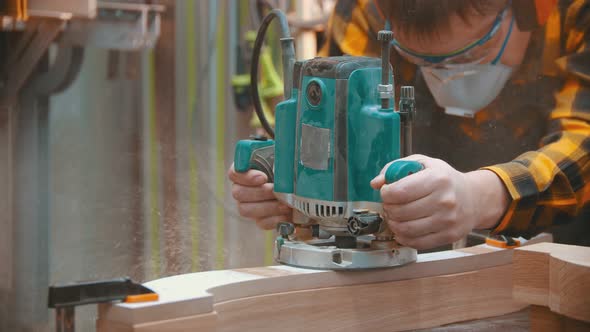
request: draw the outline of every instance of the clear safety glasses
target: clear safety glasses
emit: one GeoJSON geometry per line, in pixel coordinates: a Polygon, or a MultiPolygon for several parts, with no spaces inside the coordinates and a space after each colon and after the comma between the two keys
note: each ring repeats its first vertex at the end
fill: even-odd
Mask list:
{"type": "MultiPolygon", "coordinates": [[[[422,67],[434,67],[439,68],[463,66],[471,64],[476,64],[480,63],[490,55],[497,51],[499,52],[490,63],[495,64],[500,59],[511,33],[514,22],[514,17],[512,16],[508,32],[502,43],[500,43],[501,34],[498,33],[510,7],[511,1],[509,1],[507,5],[497,16],[494,21],[490,30],[481,38],[457,50],[444,54],[426,54],[413,51],[400,44],[396,39],[392,40],[392,44],[401,55],[411,62],[422,67]]],[[[388,21],[387,25],[390,25],[388,21]]]]}

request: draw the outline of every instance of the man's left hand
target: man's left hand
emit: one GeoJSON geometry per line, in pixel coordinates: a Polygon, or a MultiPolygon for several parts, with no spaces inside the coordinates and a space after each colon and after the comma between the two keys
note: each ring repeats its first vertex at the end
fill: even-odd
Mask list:
{"type": "Polygon", "coordinates": [[[374,189],[380,189],[383,202],[384,216],[399,243],[417,249],[427,249],[457,241],[474,229],[492,228],[496,225],[506,210],[508,203],[508,195],[503,183],[495,173],[485,170],[463,173],[456,170],[444,161],[421,155],[413,155],[403,159],[418,161],[424,166],[423,170],[402,179],[392,184],[385,184],[384,173],[389,164],[385,166],[381,173],[370,182],[374,189]]]}

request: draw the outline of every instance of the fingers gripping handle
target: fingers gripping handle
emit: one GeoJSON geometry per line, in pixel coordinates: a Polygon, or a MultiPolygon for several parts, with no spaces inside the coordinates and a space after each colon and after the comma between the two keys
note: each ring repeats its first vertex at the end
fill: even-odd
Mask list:
{"type": "Polygon", "coordinates": [[[387,169],[385,173],[385,180],[387,184],[390,184],[400,180],[401,179],[412,174],[420,171],[424,168],[422,164],[416,161],[399,160],[392,163],[387,169]]]}
{"type": "Polygon", "coordinates": [[[268,182],[273,183],[274,181],[274,174],[273,170],[274,166],[274,140],[242,140],[237,143],[235,152],[234,163],[234,170],[239,173],[244,173],[251,169],[259,170],[266,174],[268,178],[268,182]]]}

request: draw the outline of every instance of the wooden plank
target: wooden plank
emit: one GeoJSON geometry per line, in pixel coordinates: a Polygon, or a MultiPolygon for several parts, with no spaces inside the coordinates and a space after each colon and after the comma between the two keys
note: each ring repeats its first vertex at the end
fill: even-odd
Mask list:
{"type": "MultiPolygon", "coordinates": [[[[152,303],[132,304],[102,305],[99,317],[104,321],[114,321],[131,326],[210,313],[218,309],[224,311],[224,316],[219,316],[220,322],[224,322],[230,312],[229,308],[240,300],[249,301],[268,299],[264,296],[296,292],[292,295],[302,296],[303,301],[317,290],[357,286],[361,288],[354,288],[357,295],[365,287],[375,283],[390,283],[411,280],[417,289],[421,283],[427,284],[433,281],[413,281],[422,278],[441,277],[437,282],[442,283],[445,278],[470,278],[460,273],[476,273],[480,276],[480,270],[510,265],[512,258],[513,250],[503,250],[483,245],[476,250],[438,252],[419,255],[418,262],[398,268],[345,272],[312,270],[283,266],[274,266],[246,269],[215,271],[180,275],[153,281],[145,284],[160,294],[160,301],[152,303]]],[[[511,291],[511,273],[505,271],[493,278],[506,283],[507,291],[511,291]]],[[[516,310],[523,307],[512,303],[509,295],[503,304],[498,306],[516,310]]],[[[496,308],[490,308],[489,314],[496,314],[496,308]]],[[[449,295],[448,290],[441,289],[442,293],[449,295]]],[[[431,301],[431,305],[442,306],[434,301],[431,301]]],[[[477,284],[477,278],[472,278],[472,283],[477,284]]],[[[355,304],[349,302],[349,309],[355,304]]],[[[276,295],[282,299],[285,295],[276,295]]],[[[442,301],[444,295],[437,298],[442,301]]]]}
{"type": "Polygon", "coordinates": [[[211,314],[198,315],[175,319],[162,321],[153,323],[139,324],[132,326],[117,322],[101,320],[102,319],[97,320],[97,331],[122,332],[159,332],[161,331],[176,332],[186,331],[188,326],[193,327],[193,329],[200,331],[216,331],[217,319],[217,313],[209,313],[211,314]]]}
{"type": "MultiPolygon", "coordinates": [[[[526,305],[512,300],[512,251],[484,245],[458,250],[419,254],[417,262],[399,268],[356,271],[332,271],[303,269],[281,265],[264,267],[214,271],[179,275],[152,281],[145,284],[160,295],[160,301],[148,303],[134,303],[106,304],[99,306],[99,331],[109,331],[104,326],[117,326],[134,332],[141,326],[157,326],[164,332],[170,327],[162,322],[169,321],[173,328],[195,328],[190,318],[210,314],[216,314],[215,326],[208,330],[222,331],[264,329],[268,318],[272,319],[274,328],[288,329],[292,326],[301,327],[300,318],[303,314],[315,317],[308,324],[310,328],[359,330],[368,327],[378,330],[383,326],[390,330],[414,328],[423,328],[460,321],[495,316],[517,311],[526,305]],[[376,316],[369,313],[380,310],[382,314],[376,316]]],[[[528,243],[552,239],[543,236],[528,243]]]]}
{"type": "Polygon", "coordinates": [[[439,326],[445,324],[500,315],[520,310],[526,306],[512,301],[511,296],[511,264],[486,269],[458,274],[395,281],[271,294],[224,302],[214,305],[220,321],[216,331],[275,331],[279,325],[282,331],[318,330],[357,331],[400,331],[439,326]]]}
{"type": "Polygon", "coordinates": [[[511,288],[511,263],[490,268],[457,274],[385,282],[321,288],[298,291],[280,292],[225,301],[214,305],[214,313],[138,324],[130,324],[109,320],[103,311],[97,327],[99,331],[179,331],[197,328],[201,331],[275,331],[279,325],[283,331],[318,330],[359,331],[398,331],[421,328],[427,328],[457,322],[492,317],[522,310],[527,305],[512,301],[511,288]]]}
{"type": "MultiPolygon", "coordinates": [[[[179,275],[152,281],[144,284],[160,294],[160,301],[151,303],[133,304],[122,304],[103,306],[104,311],[98,316],[104,319],[119,321],[132,325],[213,312],[215,303],[268,294],[341,286],[393,281],[468,272],[512,263],[513,250],[504,250],[484,245],[476,247],[439,252],[420,254],[417,262],[398,268],[344,272],[313,270],[291,267],[283,265],[231,270],[211,271],[179,275]]],[[[543,236],[530,241],[552,240],[550,237],[543,236]]]]}
{"type": "Polygon", "coordinates": [[[517,251],[513,259],[514,269],[513,273],[514,277],[513,294],[514,297],[530,304],[542,306],[548,306],[549,288],[549,274],[545,272],[549,271],[549,256],[544,252],[540,252],[533,250],[524,252],[522,251],[517,251]]]}
{"type": "Polygon", "coordinates": [[[590,248],[549,243],[543,243],[516,249],[514,255],[514,278],[513,295],[516,300],[547,307],[554,312],[578,320],[590,322],[590,248]]]}
{"type": "Polygon", "coordinates": [[[132,332],[134,328],[134,327],[126,324],[114,321],[108,321],[100,319],[99,318],[96,322],[96,327],[97,331],[123,332],[132,332]]]}

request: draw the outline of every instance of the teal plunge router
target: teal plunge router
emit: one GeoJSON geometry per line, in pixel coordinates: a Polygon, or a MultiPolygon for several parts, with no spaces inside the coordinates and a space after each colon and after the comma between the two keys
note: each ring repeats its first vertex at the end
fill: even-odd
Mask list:
{"type": "Polygon", "coordinates": [[[342,56],[317,58],[295,62],[293,42],[283,13],[274,9],[263,21],[255,43],[251,72],[255,105],[259,104],[256,86],[257,78],[258,56],[267,27],[273,18],[279,18],[282,34],[283,68],[285,80],[285,100],[276,106],[276,136],[257,108],[257,113],[273,140],[261,137],[238,142],[235,153],[235,170],[240,173],[255,169],[265,172],[274,184],[274,192],[277,198],[294,209],[293,222],[280,223],[274,258],[280,263],[307,268],[352,270],[398,266],[416,261],[417,250],[399,245],[383,218],[380,192],[371,188],[370,182],[389,162],[394,161],[386,171],[386,182],[392,183],[424,168],[419,162],[396,160],[411,153],[411,122],[415,111],[414,90],[411,86],[401,87],[399,107],[395,110],[393,77],[389,62],[392,31],[379,31],[378,38],[382,43],[382,58],[342,56]]]}

